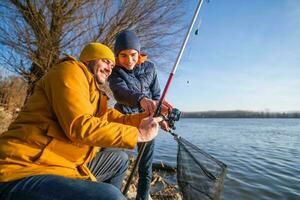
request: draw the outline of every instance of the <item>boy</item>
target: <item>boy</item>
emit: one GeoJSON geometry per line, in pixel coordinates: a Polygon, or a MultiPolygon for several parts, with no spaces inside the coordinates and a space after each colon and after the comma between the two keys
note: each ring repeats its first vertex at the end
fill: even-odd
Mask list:
{"type": "MultiPolygon", "coordinates": [[[[116,58],[116,66],[113,70],[111,75],[109,78],[109,85],[117,102],[114,108],[124,114],[129,114],[140,113],[145,111],[153,115],[157,105],[157,101],[160,97],[160,88],[155,67],[153,63],[146,60],[146,56],[140,53],[141,46],[138,37],[131,31],[125,30],[118,34],[115,42],[114,51],[116,58]]],[[[150,185],[152,177],[152,165],[154,149],[154,140],[147,143],[143,156],[140,161],[138,171],[139,177],[136,200],[147,200],[149,196],[150,185]]],[[[138,149],[140,149],[141,143],[138,144],[138,149]]]]}

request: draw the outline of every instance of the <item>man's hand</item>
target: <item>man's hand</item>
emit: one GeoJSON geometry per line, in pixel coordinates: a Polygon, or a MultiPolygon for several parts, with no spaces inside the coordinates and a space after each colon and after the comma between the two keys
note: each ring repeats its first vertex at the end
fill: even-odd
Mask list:
{"type": "Polygon", "coordinates": [[[138,142],[147,142],[152,140],[157,136],[158,132],[158,123],[162,121],[162,117],[155,117],[149,116],[151,117],[144,118],[141,122],[139,126],[138,142]]]}
{"type": "Polygon", "coordinates": [[[144,97],[140,102],[140,106],[148,113],[150,114],[150,115],[154,113],[157,106],[157,101],[144,97]]]}

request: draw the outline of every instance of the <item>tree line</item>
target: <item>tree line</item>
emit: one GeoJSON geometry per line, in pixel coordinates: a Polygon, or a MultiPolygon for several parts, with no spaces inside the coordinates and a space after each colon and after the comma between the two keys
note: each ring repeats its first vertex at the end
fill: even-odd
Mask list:
{"type": "Polygon", "coordinates": [[[249,111],[235,110],[233,111],[214,111],[194,112],[183,112],[181,117],[184,118],[300,118],[300,111],[288,112],[269,112],[249,111]]]}

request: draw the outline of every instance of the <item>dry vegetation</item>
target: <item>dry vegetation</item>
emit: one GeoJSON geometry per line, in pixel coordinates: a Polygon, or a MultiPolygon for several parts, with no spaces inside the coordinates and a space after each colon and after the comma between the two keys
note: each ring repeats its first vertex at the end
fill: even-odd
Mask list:
{"type": "Polygon", "coordinates": [[[21,108],[23,104],[26,97],[26,91],[27,89],[25,81],[24,81],[19,77],[14,76],[10,76],[6,77],[0,73],[0,134],[7,129],[12,120],[16,117],[18,112],[21,108]]]}

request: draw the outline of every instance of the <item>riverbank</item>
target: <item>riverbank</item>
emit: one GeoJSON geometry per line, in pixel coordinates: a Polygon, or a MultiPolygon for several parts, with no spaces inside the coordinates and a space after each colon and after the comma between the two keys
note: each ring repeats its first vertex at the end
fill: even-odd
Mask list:
{"type": "MultiPolygon", "coordinates": [[[[164,177],[169,176],[176,176],[176,169],[165,165],[161,163],[155,163],[157,164],[153,164],[153,176],[151,184],[151,189],[150,196],[149,200],[182,200],[179,190],[177,185],[173,184],[164,177]]],[[[135,175],[130,186],[126,197],[127,199],[128,200],[135,200],[136,193],[137,189],[136,187],[138,180],[138,175],[136,172],[135,175]]],[[[130,161],[129,168],[127,171],[127,174],[124,181],[123,182],[123,187],[127,183],[130,172],[131,173],[135,159],[132,157],[130,157],[130,161]]]]}

